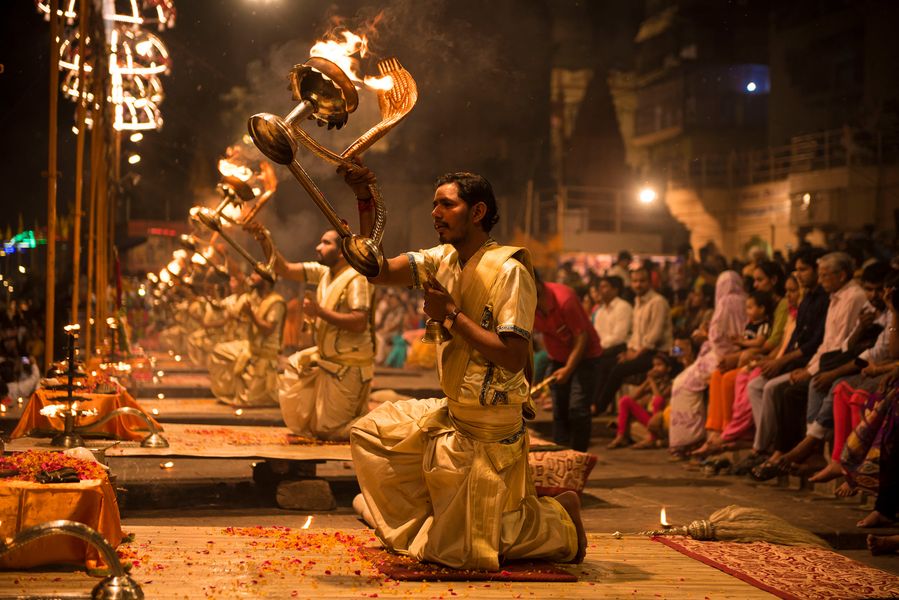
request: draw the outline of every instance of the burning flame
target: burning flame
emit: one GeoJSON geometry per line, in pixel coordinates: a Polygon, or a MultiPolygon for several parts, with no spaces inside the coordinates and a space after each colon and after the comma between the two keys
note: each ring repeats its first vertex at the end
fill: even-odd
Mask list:
{"type": "Polygon", "coordinates": [[[377,77],[366,76],[361,78],[358,72],[359,60],[368,54],[368,39],[364,34],[360,36],[346,29],[331,34],[331,39],[317,41],[310,50],[310,57],[321,57],[337,64],[351,80],[376,90],[389,90],[395,85],[391,76],[377,77]],[[354,57],[358,54],[358,58],[354,57]]]}
{"type": "Polygon", "coordinates": [[[218,161],[218,171],[224,176],[232,176],[246,182],[252,177],[254,173],[250,168],[233,162],[225,158],[218,161]]]}
{"type": "Polygon", "coordinates": [[[222,214],[226,219],[225,223],[229,222],[226,220],[237,221],[241,215],[242,211],[242,207],[241,206],[229,203],[222,210],[222,214]]]}
{"type": "Polygon", "coordinates": [[[65,410],[65,405],[59,404],[55,404],[51,405],[48,405],[40,409],[40,413],[42,416],[51,417],[55,417],[59,413],[65,410]]]}
{"type": "Polygon", "coordinates": [[[309,515],[304,523],[301,527],[301,529],[309,529],[311,525],[313,520],[313,516],[309,515]]]}
{"type": "Polygon", "coordinates": [[[664,527],[670,527],[671,525],[667,520],[667,515],[665,507],[662,507],[660,513],[660,524],[664,527]]]}
{"type": "Polygon", "coordinates": [[[167,265],[166,270],[174,276],[178,276],[181,271],[181,265],[178,260],[174,260],[167,265]]]}

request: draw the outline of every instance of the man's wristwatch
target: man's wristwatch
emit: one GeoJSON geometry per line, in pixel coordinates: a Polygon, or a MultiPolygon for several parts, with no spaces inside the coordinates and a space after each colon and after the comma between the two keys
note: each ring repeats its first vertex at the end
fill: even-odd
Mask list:
{"type": "Polygon", "coordinates": [[[454,310],[445,317],[442,324],[444,328],[448,330],[452,328],[458,316],[461,312],[460,308],[456,307],[454,310]]]}

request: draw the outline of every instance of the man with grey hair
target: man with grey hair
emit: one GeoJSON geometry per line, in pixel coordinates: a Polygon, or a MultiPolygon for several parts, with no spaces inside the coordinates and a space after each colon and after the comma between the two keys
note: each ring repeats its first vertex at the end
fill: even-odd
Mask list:
{"type": "MultiPolygon", "coordinates": [[[[807,406],[820,406],[827,391],[821,392],[822,385],[818,385],[822,370],[821,365],[822,358],[828,353],[842,350],[845,342],[851,335],[862,311],[867,303],[867,298],[862,288],[853,280],[855,262],[849,255],[842,252],[832,252],[818,259],[818,279],[820,284],[829,295],[829,301],[822,342],[806,366],[797,368],[790,373],[789,382],[774,391],[773,406],[764,407],[775,412],[777,431],[775,452],[767,462],[753,469],[752,474],[754,479],[762,481],[771,479],[789,470],[790,465],[781,459],[783,454],[789,451],[804,437],[807,406]]],[[[826,431],[816,422],[817,427],[809,427],[808,434],[823,438],[826,431]]]]}

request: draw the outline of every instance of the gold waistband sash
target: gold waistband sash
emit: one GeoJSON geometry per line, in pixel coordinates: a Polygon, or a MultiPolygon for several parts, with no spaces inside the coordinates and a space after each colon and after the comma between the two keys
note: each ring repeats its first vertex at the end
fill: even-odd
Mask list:
{"type": "Polygon", "coordinates": [[[523,423],[521,406],[517,404],[509,405],[500,405],[487,407],[464,404],[448,399],[449,416],[456,430],[466,436],[478,441],[486,443],[496,443],[513,438],[522,431],[523,423]]]}

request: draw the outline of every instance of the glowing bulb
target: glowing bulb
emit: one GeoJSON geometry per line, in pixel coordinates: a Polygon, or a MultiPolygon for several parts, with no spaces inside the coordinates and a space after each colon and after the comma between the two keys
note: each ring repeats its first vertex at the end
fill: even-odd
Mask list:
{"type": "Polygon", "coordinates": [[[757,89],[757,85],[755,82],[751,81],[746,84],[746,90],[751,93],[756,91],[757,89]]]}
{"type": "Polygon", "coordinates": [[[23,274],[27,273],[26,272],[26,268],[25,267],[20,265],[18,268],[19,272],[23,274]]]}
{"type": "Polygon", "coordinates": [[[143,134],[139,132],[137,132],[132,134],[129,138],[131,142],[138,142],[142,140],[143,138],[143,134]]]}
{"type": "Polygon", "coordinates": [[[638,198],[641,203],[646,204],[650,204],[654,202],[657,198],[657,192],[653,188],[649,187],[645,187],[640,190],[638,198]]]}
{"type": "Polygon", "coordinates": [[[141,159],[140,155],[136,154],[133,154],[129,156],[128,161],[130,164],[137,164],[141,159]]]}

